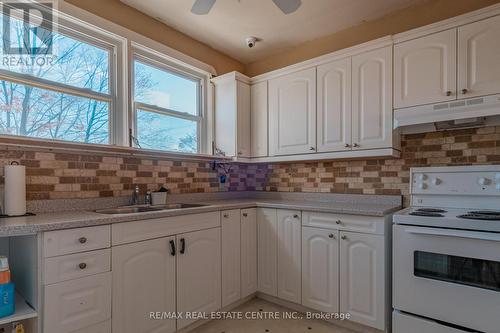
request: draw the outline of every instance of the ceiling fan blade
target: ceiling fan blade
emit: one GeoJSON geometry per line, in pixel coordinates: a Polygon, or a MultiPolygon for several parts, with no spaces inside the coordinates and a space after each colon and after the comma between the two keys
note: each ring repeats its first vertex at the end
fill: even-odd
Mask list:
{"type": "Polygon", "coordinates": [[[207,15],[213,6],[216,0],[196,0],[191,9],[191,12],[197,15],[207,15]]]}
{"type": "Polygon", "coordinates": [[[301,0],[272,0],[277,7],[285,14],[289,14],[294,12],[300,7],[302,3],[301,0]]]}

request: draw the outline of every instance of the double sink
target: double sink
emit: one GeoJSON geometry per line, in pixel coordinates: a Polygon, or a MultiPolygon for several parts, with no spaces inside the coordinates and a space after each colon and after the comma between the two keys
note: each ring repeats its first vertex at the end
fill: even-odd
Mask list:
{"type": "Polygon", "coordinates": [[[169,210],[180,209],[194,208],[206,206],[208,205],[199,204],[177,203],[168,204],[159,206],[140,205],[120,207],[105,209],[100,209],[95,211],[96,213],[103,214],[129,214],[149,212],[169,210]]]}

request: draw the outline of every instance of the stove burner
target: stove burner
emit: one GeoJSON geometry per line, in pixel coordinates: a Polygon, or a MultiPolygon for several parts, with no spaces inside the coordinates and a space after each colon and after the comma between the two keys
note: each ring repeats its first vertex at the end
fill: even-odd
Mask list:
{"type": "Polygon", "coordinates": [[[474,214],[487,215],[500,216],[500,211],[483,210],[480,210],[476,211],[469,211],[468,214],[474,214]]]}
{"type": "Polygon", "coordinates": [[[500,212],[482,212],[478,211],[476,212],[470,212],[466,214],[461,215],[457,216],[460,218],[476,220],[498,221],[500,221],[500,212]]]}
{"type": "Polygon", "coordinates": [[[434,212],[418,211],[413,211],[415,212],[410,212],[409,215],[417,216],[428,217],[443,217],[445,216],[439,213],[434,212]]]}
{"type": "Polygon", "coordinates": [[[436,208],[420,208],[415,211],[421,212],[438,213],[446,213],[447,211],[442,209],[436,208]]]}

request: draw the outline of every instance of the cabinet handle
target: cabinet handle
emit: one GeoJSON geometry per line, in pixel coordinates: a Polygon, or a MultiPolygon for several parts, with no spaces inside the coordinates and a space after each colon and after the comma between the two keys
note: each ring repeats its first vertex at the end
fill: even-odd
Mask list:
{"type": "Polygon", "coordinates": [[[185,253],[185,239],[183,238],[180,239],[181,245],[180,253],[183,254],[185,253]]]}
{"type": "Polygon", "coordinates": [[[223,215],[224,218],[228,218],[229,216],[230,215],[226,213],[224,214],[223,215]]]}
{"type": "Polygon", "coordinates": [[[298,219],[299,217],[296,213],[295,215],[294,213],[293,218],[298,219]]]}
{"type": "Polygon", "coordinates": [[[346,235],[342,235],[341,238],[343,240],[347,240],[347,236],[346,235]]]}
{"type": "Polygon", "coordinates": [[[175,256],[176,255],[176,251],[175,244],[174,240],[170,240],[170,242],[171,252],[170,252],[172,256],[175,256]]]}
{"type": "Polygon", "coordinates": [[[334,222],[338,225],[342,224],[342,221],[341,220],[337,220],[334,222]]]}
{"type": "Polygon", "coordinates": [[[451,91],[447,91],[446,94],[446,96],[451,96],[452,94],[452,92],[451,91]]]}
{"type": "Polygon", "coordinates": [[[354,142],[353,147],[359,147],[361,146],[357,143],[355,143],[354,142]]]}
{"type": "Polygon", "coordinates": [[[335,238],[334,234],[329,234],[328,237],[334,239],[335,239],[335,238]]]}
{"type": "Polygon", "coordinates": [[[239,152],[236,154],[241,155],[243,154],[242,151],[237,151],[239,152]]]}
{"type": "Polygon", "coordinates": [[[316,149],[314,147],[310,147],[310,150],[313,151],[316,149]]]}
{"type": "Polygon", "coordinates": [[[344,147],[347,148],[351,147],[350,146],[350,144],[346,143],[345,143],[344,147]]]}
{"type": "Polygon", "coordinates": [[[241,214],[244,216],[242,217],[247,217],[249,215],[246,213],[241,214]]]}
{"type": "Polygon", "coordinates": [[[77,266],[82,270],[84,270],[87,266],[87,264],[85,263],[81,263],[77,266]]]}
{"type": "Polygon", "coordinates": [[[82,237],[78,239],[79,243],[84,244],[87,242],[87,238],[86,237],[82,237]]]}
{"type": "Polygon", "coordinates": [[[468,93],[468,89],[462,89],[462,91],[461,91],[463,95],[467,94],[468,93]]]}

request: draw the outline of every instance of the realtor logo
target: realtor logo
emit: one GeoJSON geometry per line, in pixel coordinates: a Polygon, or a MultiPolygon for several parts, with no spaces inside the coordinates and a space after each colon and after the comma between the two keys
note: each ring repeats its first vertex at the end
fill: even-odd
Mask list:
{"type": "Polygon", "coordinates": [[[9,0],[0,1],[2,6],[3,22],[3,55],[19,55],[35,57],[38,56],[46,56],[52,54],[54,25],[53,21],[54,17],[53,13],[54,1],[41,1],[35,2],[31,1],[9,0]]]}

